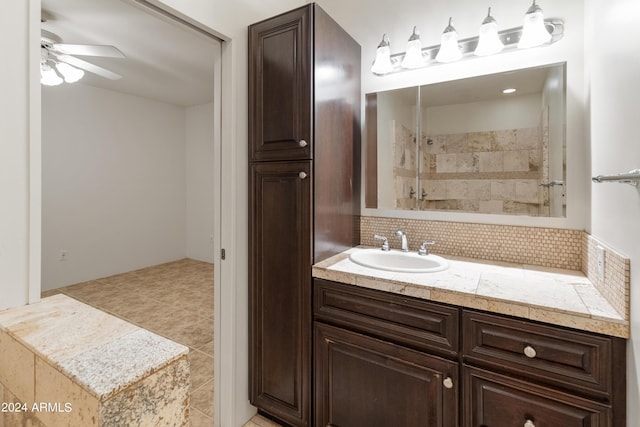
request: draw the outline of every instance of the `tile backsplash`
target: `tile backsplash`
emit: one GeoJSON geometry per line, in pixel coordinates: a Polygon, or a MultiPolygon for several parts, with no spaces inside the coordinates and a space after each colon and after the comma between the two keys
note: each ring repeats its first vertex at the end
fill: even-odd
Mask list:
{"type": "Polygon", "coordinates": [[[360,245],[377,246],[380,242],[374,240],[373,234],[386,235],[392,248],[399,248],[399,240],[395,235],[395,230],[402,229],[406,232],[410,249],[417,250],[423,240],[431,240],[436,241],[431,250],[439,254],[572,270],[583,272],[600,292],[621,315],[628,319],[629,307],[630,263],[628,259],[581,230],[471,223],[362,216],[360,220],[360,245]],[[605,251],[605,269],[604,280],[600,279],[597,272],[596,246],[601,245],[605,251]]]}

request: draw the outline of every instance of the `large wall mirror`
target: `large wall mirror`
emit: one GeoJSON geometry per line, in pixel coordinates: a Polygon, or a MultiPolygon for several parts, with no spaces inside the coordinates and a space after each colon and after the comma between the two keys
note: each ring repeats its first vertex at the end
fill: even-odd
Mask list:
{"type": "Polygon", "coordinates": [[[541,217],[564,217],[566,212],[566,130],[566,69],[563,63],[445,82],[366,94],[367,148],[365,202],[366,208],[413,210],[428,210],[536,216],[541,217]]]}

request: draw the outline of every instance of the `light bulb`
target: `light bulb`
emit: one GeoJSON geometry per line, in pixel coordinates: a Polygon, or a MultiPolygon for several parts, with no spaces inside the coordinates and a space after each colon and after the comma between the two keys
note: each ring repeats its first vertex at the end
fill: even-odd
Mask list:
{"type": "Polygon", "coordinates": [[[56,63],[56,68],[64,78],[65,82],[69,83],[73,83],[78,81],[83,78],[84,74],[83,70],[76,68],[64,62],[56,63]]]}
{"type": "Polygon", "coordinates": [[[414,26],[412,34],[409,39],[406,52],[401,64],[403,68],[412,69],[423,67],[427,63],[422,55],[422,46],[419,33],[415,26],[414,26]]]}
{"type": "Polygon", "coordinates": [[[444,63],[452,62],[460,59],[462,56],[458,43],[457,33],[455,29],[452,25],[452,18],[449,19],[449,25],[445,29],[442,35],[440,49],[435,59],[439,62],[444,63]]]}
{"type": "Polygon", "coordinates": [[[51,66],[45,63],[41,63],[41,84],[48,86],[55,86],[61,84],[63,80],[55,71],[51,66]]]}
{"type": "Polygon", "coordinates": [[[489,8],[488,14],[482,23],[479,32],[479,39],[477,47],[474,53],[478,56],[484,56],[498,53],[503,50],[504,46],[498,35],[498,28],[496,20],[491,15],[491,8],[489,8]]]}
{"type": "Polygon", "coordinates": [[[385,33],[381,42],[378,46],[376,53],[376,58],[373,64],[371,69],[372,73],[379,75],[389,74],[393,69],[390,57],[391,53],[390,48],[390,44],[388,36],[385,33]]]}
{"type": "Polygon", "coordinates": [[[544,16],[541,8],[537,5],[534,0],[532,5],[528,10],[523,20],[523,29],[521,38],[518,44],[518,48],[529,48],[541,45],[551,40],[551,35],[547,30],[544,21],[544,16]]]}

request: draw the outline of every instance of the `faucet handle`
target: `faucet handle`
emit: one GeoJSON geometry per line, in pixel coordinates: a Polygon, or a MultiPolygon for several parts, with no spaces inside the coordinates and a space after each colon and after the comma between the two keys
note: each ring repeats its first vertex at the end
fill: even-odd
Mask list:
{"type": "Polygon", "coordinates": [[[418,251],[418,254],[421,255],[425,256],[428,255],[428,251],[427,246],[430,245],[434,245],[435,243],[435,241],[423,241],[418,251]]]}
{"type": "Polygon", "coordinates": [[[374,239],[380,240],[384,240],[383,241],[381,249],[383,251],[388,251],[390,250],[388,240],[385,236],[374,234],[374,239]]]}

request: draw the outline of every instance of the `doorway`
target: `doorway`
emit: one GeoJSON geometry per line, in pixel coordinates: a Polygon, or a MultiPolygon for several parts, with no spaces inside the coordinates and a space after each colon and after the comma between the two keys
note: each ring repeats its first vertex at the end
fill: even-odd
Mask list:
{"type": "MultiPolygon", "coordinates": [[[[88,7],[95,16],[126,18],[130,12],[102,13],[97,9],[106,3],[110,8],[123,7],[140,12],[198,40],[209,38],[214,59],[209,76],[214,89],[209,103],[195,105],[153,98],[157,94],[124,92],[117,88],[117,82],[98,83],[96,77],[89,75],[83,87],[60,87],[43,98],[43,110],[55,111],[57,115],[49,122],[43,116],[43,240],[42,244],[43,290],[144,270],[178,257],[193,258],[190,254],[208,252],[212,263],[220,247],[221,64],[221,40],[208,31],[167,13],[145,1],[65,0],[42,0],[42,9],[51,8],[51,22],[66,18],[63,8],[80,9],[88,7]],[[183,155],[170,138],[178,134],[180,110],[185,110],[185,137],[183,155]],[[209,188],[213,191],[212,201],[204,212],[197,209],[209,188]],[[54,207],[50,195],[69,197],[71,190],[81,193],[54,207]],[[183,194],[186,206],[183,213],[177,208],[181,196],[179,187],[188,187],[183,194]],[[177,232],[166,225],[176,220],[183,223],[183,232],[177,232]],[[183,161],[184,176],[193,171],[189,165],[196,165],[197,173],[180,179],[181,167],[175,166],[183,161]],[[213,154],[208,170],[203,165],[203,152],[213,154]],[[203,128],[212,129],[210,139],[197,133],[203,128]],[[50,172],[51,158],[58,172],[53,180],[50,172]],[[60,145],[54,148],[46,146],[54,137],[60,145]],[[198,180],[203,174],[208,183],[199,188],[198,180]],[[89,102],[85,106],[69,105],[72,101],[89,102]],[[180,242],[182,233],[186,242],[181,256],[180,242]],[[85,173],[91,173],[99,181],[86,179],[85,173]],[[209,221],[210,228],[192,226],[209,221]],[[106,226],[117,220],[122,228],[106,226]],[[100,101],[90,101],[96,93],[100,94],[100,101]],[[75,167],[60,166],[71,160],[75,167]],[[141,140],[163,144],[138,144],[141,140]],[[146,203],[137,204],[143,197],[146,203]],[[145,168],[147,173],[136,173],[145,168]],[[205,147],[208,139],[212,146],[205,147]],[[130,106],[124,107],[128,99],[130,106]]],[[[101,39],[81,41],[82,31],[76,26],[64,34],[65,42],[101,44],[101,39]]],[[[114,61],[97,58],[91,60],[128,78],[126,68],[114,61]]],[[[112,22],[106,26],[114,31],[107,38],[133,27],[136,33],[150,33],[135,25],[116,25],[112,22]]],[[[144,49],[170,49],[167,45],[150,36],[144,49]]],[[[214,268],[214,294],[219,294],[221,268],[214,268]]],[[[175,84],[165,83],[166,88],[175,91],[160,91],[166,96],[181,96],[175,84]]],[[[152,90],[149,77],[133,85],[142,90],[152,90]]],[[[173,76],[170,69],[159,72],[166,83],[173,76]]],[[[219,309],[213,313],[215,329],[219,330],[219,309]]],[[[214,417],[212,410],[201,415],[214,417]]],[[[99,23],[89,24],[97,30],[99,23]]]]}

